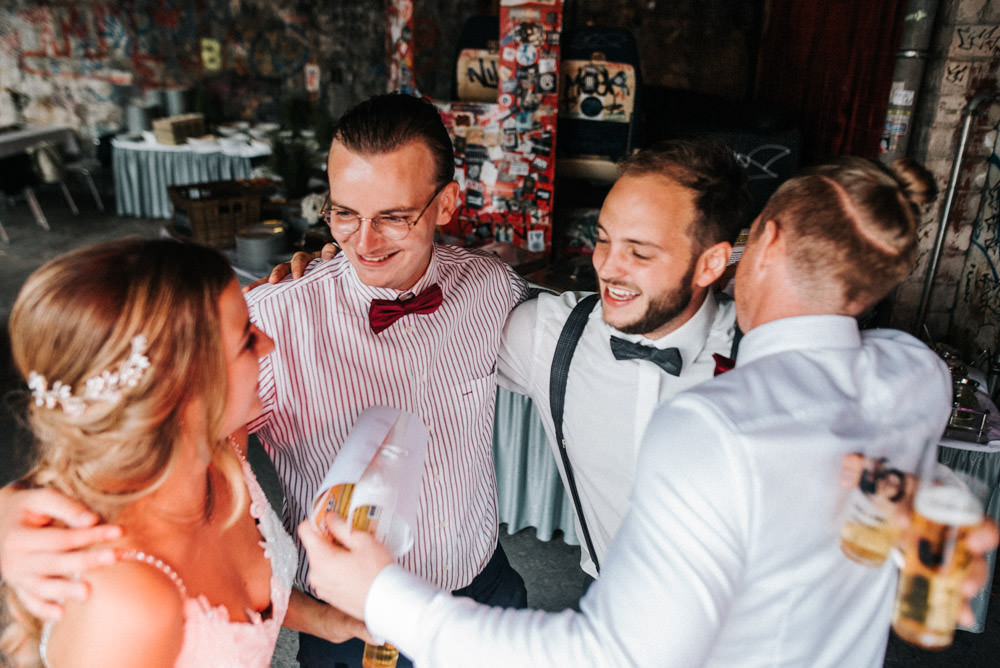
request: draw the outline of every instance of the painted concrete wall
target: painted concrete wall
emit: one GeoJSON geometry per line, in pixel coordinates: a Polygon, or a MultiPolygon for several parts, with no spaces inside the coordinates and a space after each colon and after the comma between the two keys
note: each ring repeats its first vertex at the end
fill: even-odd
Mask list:
{"type": "MultiPolygon", "coordinates": [[[[282,90],[304,90],[304,67],[311,62],[320,66],[321,101],[334,112],[385,87],[384,42],[384,12],[366,2],[297,2],[290,0],[135,0],[124,2],[69,0],[42,3],[23,0],[7,0],[0,9],[0,92],[10,89],[26,97],[25,116],[30,123],[68,123],[88,137],[123,127],[125,107],[151,90],[173,87],[190,87],[211,76],[227,112],[236,117],[273,116],[282,90]]],[[[0,126],[18,120],[10,95],[0,94],[0,126]]]]}
{"type": "MultiPolygon", "coordinates": [[[[0,93],[9,88],[27,97],[25,115],[30,123],[69,123],[89,137],[124,127],[126,106],[151,90],[192,86],[209,76],[227,115],[249,118],[274,115],[278,97],[284,91],[304,89],[304,68],[309,62],[320,66],[320,101],[334,116],[351,104],[386,88],[384,2],[361,0],[319,2],[288,0],[128,0],[120,3],[95,0],[6,0],[0,7],[0,93]]],[[[588,22],[629,27],[637,37],[646,82],[722,95],[736,99],[744,98],[752,71],[760,3],[741,0],[592,0],[568,3],[566,28],[588,22]]],[[[463,23],[471,14],[491,12],[496,2],[459,0],[418,0],[413,3],[416,81],[423,93],[442,100],[450,99],[457,43],[463,23]]],[[[9,95],[0,94],[0,127],[18,119],[9,95]]]]}
{"type": "MultiPolygon", "coordinates": [[[[924,79],[910,153],[934,172],[942,192],[936,203],[926,211],[920,231],[921,254],[915,269],[899,291],[892,324],[908,330],[913,325],[939,227],[946,190],[960,136],[964,110],[973,96],[986,91],[1000,91],[1000,3],[996,0],[943,0],[939,9],[935,41],[924,79]]],[[[977,241],[971,244],[983,201],[982,196],[990,159],[996,160],[997,125],[1000,120],[1000,102],[981,106],[982,113],[974,117],[940,259],[927,309],[926,326],[934,340],[951,342],[970,360],[984,347],[997,351],[1000,311],[1000,283],[988,267],[998,261],[998,219],[995,212],[997,191],[993,186],[993,216],[977,234],[977,241]]]]}

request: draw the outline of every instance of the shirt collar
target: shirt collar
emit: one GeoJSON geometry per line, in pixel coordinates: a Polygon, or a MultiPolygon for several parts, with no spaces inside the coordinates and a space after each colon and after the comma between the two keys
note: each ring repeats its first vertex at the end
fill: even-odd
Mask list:
{"type": "MultiPolygon", "coordinates": [[[[612,334],[630,341],[662,349],[670,347],[677,347],[685,363],[695,360],[701,353],[708,339],[718,308],[718,303],[713,291],[709,290],[703,303],[691,318],[675,330],[664,336],[654,340],[638,334],[626,334],[606,325],[612,334]]],[[[599,317],[603,317],[599,310],[595,310],[599,317]]]]}
{"type": "Polygon", "coordinates": [[[738,367],[769,355],[796,350],[814,350],[822,348],[858,348],[861,344],[861,337],[857,322],[853,317],[840,315],[810,315],[784,318],[769,322],[754,328],[744,336],[739,345],[738,360],[738,367]]]}

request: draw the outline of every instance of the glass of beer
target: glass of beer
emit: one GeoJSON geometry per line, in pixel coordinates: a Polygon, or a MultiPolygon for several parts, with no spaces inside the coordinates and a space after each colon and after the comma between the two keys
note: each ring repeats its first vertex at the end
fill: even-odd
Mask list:
{"type": "Polygon", "coordinates": [[[875,567],[882,564],[899,539],[899,529],[896,518],[897,506],[907,495],[907,486],[912,484],[912,477],[893,467],[885,457],[863,459],[863,468],[860,472],[857,485],[848,494],[845,519],[842,525],[840,546],[843,553],[856,562],[875,567]]]}
{"type": "Polygon", "coordinates": [[[916,493],[911,525],[904,535],[904,562],[897,589],[892,625],[898,635],[909,642],[928,649],[942,649],[951,645],[962,599],[960,587],[967,574],[971,556],[965,544],[965,537],[969,530],[981,522],[989,489],[983,482],[938,464],[932,476],[921,481],[916,493]]]}

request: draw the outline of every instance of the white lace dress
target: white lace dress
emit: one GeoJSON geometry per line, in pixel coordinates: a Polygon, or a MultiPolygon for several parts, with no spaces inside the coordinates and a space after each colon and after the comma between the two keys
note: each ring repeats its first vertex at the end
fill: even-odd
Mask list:
{"type": "MultiPolygon", "coordinates": [[[[136,551],[131,551],[123,557],[146,563],[164,573],[174,581],[184,598],[185,629],[182,649],[175,664],[178,668],[189,667],[238,668],[269,667],[282,622],[286,614],[294,573],[297,566],[297,551],[291,537],[285,532],[280,519],[271,507],[248,463],[244,460],[242,466],[251,501],[249,514],[257,520],[265,555],[271,566],[270,590],[271,614],[268,619],[261,619],[259,614],[248,622],[232,622],[225,606],[214,606],[203,596],[189,597],[182,580],[169,565],[152,555],[136,551]]],[[[46,646],[51,627],[47,624],[44,629],[40,649],[43,665],[49,666],[46,657],[46,646]]]]}

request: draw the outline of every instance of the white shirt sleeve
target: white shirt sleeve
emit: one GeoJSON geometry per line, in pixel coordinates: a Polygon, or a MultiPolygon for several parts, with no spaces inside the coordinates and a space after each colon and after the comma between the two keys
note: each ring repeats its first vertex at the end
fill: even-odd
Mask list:
{"type": "Polygon", "coordinates": [[[591,665],[595,666],[646,665],[686,667],[703,664],[740,582],[752,503],[745,458],[724,443],[726,436],[720,420],[697,401],[659,409],[644,440],[632,501],[633,506],[610,550],[601,575],[581,602],[581,613],[570,610],[555,614],[538,611],[491,608],[438,592],[401,570],[390,567],[380,575],[367,598],[366,620],[372,632],[396,644],[420,666],[591,665]]]}
{"type": "Polygon", "coordinates": [[[497,380],[499,385],[511,391],[527,395],[531,395],[532,381],[532,371],[537,369],[535,362],[536,347],[535,343],[538,326],[537,319],[538,299],[532,299],[521,303],[512,310],[503,329],[497,360],[497,380]]]}

